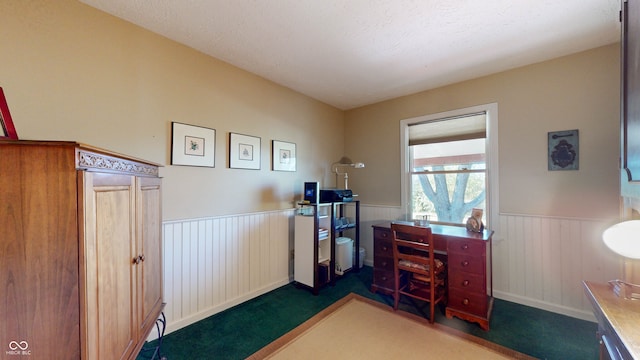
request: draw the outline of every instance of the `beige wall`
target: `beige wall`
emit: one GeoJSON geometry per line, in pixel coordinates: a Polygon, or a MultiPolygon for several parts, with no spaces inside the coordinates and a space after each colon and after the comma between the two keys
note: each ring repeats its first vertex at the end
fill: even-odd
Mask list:
{"type": "Polygon", "coordinates": [[[317,180],[325,187],[334,186],[335,179],[330,172],[330,164],[344,155],[366,163],[366,168],[350,172],[350,185],[366,204],[400,205],[399,120],[491,102],[498,103],[499,114],[500,212],[508,213],[607,219],[619,211],[618,147],[619,143],[619,44],[613,45],[493,75],[352,110],[345,113],[75,1],[57,1],[0,1],[0,34],[5,50],[0,62],[0,85],[4,88],[18,133],[24,139],[76,140],[167,165],[161,172],[165,179],[164,209],[165,219],[179,219],[287,208],[299,198],[303,181],[317,180]],[[170,125],[171,120],[217,129],[216,168],[170,166],[170,125]],[[580,130],[580,171],[546,171],[547,132],[570,129],[580,130]],[[228,169],[228,132],[234,132],[262,137],[262,170],[228,169]],[[271,172],[270,142],[274,139],[297,143],[298,169],[297,173],[271,172]]]}
{"type": "Polygon", "coordinates": [[[80,3],[69,0],[43,1],[9,1],[0,1],[0,37],[4,51],[0,61],[0,86],[4,89],[18,134],[23,139],[64,140],[79,141],[167,165],[160,171],[164,179],[164,219],[179,219],[287,208],[293,207],[295,199],[300,199],[303,182],[311,180],[333,185],[329,166],[343,155],[343,140],[340,136],[343,124],[343,112],[147,31],[80,3]],[[170,137],[172,121],[217,129],[215,168],[170,166],[170,137]],[[261,170],[228,169],[228,132],[239,133],[261,137],[261,170]],[[273,139],[297,143],[298,171],[293,173],[271,171],[271,143],[273,139]]]}
{"type": "Polygon", "coordinates": [[[362,201],[369,204],[400,205],[400,167],[399,122],[403,119],[494,102],[498,104],[499,124],[499,191],[500,213],[586,218],[611,219],[619,215],[618,147],[619,143],[619,43],[521,68],[348,111],[345,120],[345,152],[353,158],[366,163],[366,168],[350,173],[350,186],[359,194],[362,201]],[[553,131],[579,129],[580,167],[579,171],[547,171],[547,133],[553,131]]]}

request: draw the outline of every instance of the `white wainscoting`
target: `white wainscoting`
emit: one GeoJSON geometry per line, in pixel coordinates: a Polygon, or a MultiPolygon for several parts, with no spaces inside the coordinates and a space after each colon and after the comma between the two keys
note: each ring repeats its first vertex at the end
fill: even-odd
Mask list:
{"type": "Polygon", "coordinates": [[[499,298],[591,321],[596,321],[582,287],[582,280],[602,282],[621,277],[621,260],[604,245],[601,236],[607,225],[604,220],[565,218],[509,214],[501,214],[494,237],[493,246],[494,295],[499,298]]]}
{"type": "Polygon", "coordinates": [[[400,206],[394,206],[367,205],[361,204],[360,219],[360,246],[365,248],[365,264],[369,266],[373,266],[373,232],[372,225],[383,223],[393,220],[401,219],[403,215],[400,206]]]}
{"type": "MultiPolygon", "coordinates": [[[[171,332],[289,283],[292,278],[292,263],[289,252],[293,247],[293,224],[294,208],[278,211],[163,222],[165,314],[167,318],[167,332],[171,332]]],[[[576,219],[510,214],[501,214],[493,238],[493,293],[499,298],[587,320],[594,320],[581,285],[582,280],[605,282],[621,276],[621,261],[602,244],[601,233],[606,226],[603,221],[588,219],[576,219]]],[[[361,204],[361,247],[365,248],[365,264],[371,266],[373,257],[373,233],[371,225],[401,218],[403,213],[400,207],[361,204]]]]}
{"type": "Polygon", "coordinates": [[[167,333],[171,332],[289,283],[291,270],[290,251],[293,239],[293,222],[294,208],[285,210],[238,215],[163,222],[164,298],[166,302],[165,315],[167,319],[167,333]]]}

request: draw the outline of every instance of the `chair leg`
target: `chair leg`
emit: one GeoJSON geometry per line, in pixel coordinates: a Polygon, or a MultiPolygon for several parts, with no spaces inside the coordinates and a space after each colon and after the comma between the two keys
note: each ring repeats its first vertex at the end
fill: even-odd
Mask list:
{"type": "Polygon", "coordinates": [[[394,299],[394,310],[396,310],[398,309],[399,301],[400,296],[398,287],[396,284],[395,290],[393,295],[394,299]]]}
{"type": "Polygon", "coordinates": [[[429,321],[430,323],[434,323],[435,311],[435,306],[434,301],[435,303],[435,297],[436,287],[433,285],[436,279],[432,279],[430,295],[430,317],[429,321]]]}
{"type": "Polygon", "coordinates": [[[394,310],[397,310],[398,308],[400,295],[399,290],[399,284],[400,278],[398,275],[394,275],[395,279],[394,294],[393,293],[394,301],[394,310]]]}
{"type": "Polygon", "coordinates": [[[435,314],[435,307],[433,302],[431,302],[430,305],[430,316],[429,321],[432,325],[433,324],[435,319],[434,320],[435,314]]]}

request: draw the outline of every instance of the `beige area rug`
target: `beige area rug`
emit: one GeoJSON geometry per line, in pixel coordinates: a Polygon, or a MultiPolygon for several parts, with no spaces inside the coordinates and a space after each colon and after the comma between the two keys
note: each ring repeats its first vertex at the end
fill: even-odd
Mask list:
{"type": "Polygon", "coordinates": [[[444,359],[448,360],[459,359],[535,359],[526,355],[445,326],[437,324],[429,324],[426,319],[401,311],[395,311],[390,307],[355,294],[350,294],[316,315],[309,320],[252,355],[247,359],[274,359],[278,360],[291,359],[385,359],[444,359]]]}

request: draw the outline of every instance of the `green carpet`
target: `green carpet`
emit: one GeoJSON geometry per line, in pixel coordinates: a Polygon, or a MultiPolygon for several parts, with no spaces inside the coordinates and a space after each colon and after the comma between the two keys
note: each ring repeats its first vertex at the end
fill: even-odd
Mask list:
{"type": "MultiPolygon", "coordinates": [[[[244,359],[282,335],[288,332],[334,302],[352,292],[391,305],[393,299],[387,295],[372,294],[369,290],[372,279],[372,267],[365,267],[358,273],[350,273],[336,282],[335,287],[324,287],[316,297],[309,291],[289,284],[165,336],[161,352],[168,360],[221,359],[244,359]]],[[[501,300],[495,299],[489,331],[484,331],[476,324],[466,322],[456,318],[446,319],[443,311],[436,310],[436,322],[471,334],[523,353],[542,359],[583,360],[598,359],[598,347],[595,335],[597,324],[501,300]]],[[[399,308],[409,312],[421,314],[409,300],[403,300],[399,308]]],[[[139,360],[146,359],[141,352],[139,360]]]]}

